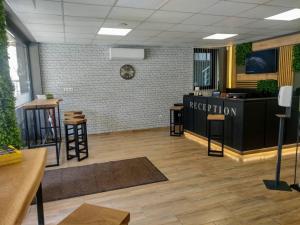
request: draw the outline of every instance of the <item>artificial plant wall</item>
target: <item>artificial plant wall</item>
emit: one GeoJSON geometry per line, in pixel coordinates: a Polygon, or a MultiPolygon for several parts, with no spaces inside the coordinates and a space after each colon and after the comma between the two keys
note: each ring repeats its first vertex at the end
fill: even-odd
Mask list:
{"type": "Polygon", "coordinates": [[[12,145],[16,147],[20,147],[21,143],[20,138],[20,133],[19,129],[17,125],[15,109],[14,87],[10,78],[8,61],[7,48],[6,23],[4,6],[3,0],[0,0],[0,145],[12,145]]]}
{"type": "Polygon", "coordinates": [[[294,46],[293,49],[293,68],[294,72],[300,72],[300,44],[298,44],[294,46]]]}
{"type": "Polygon", "coordinates": [[[239,66],[245,65],[245,60],[247,55],[252,52],[252,44],[250,41],[249,43],[245,43],[239,44],[236,45],[236,64],[239,66]]]}

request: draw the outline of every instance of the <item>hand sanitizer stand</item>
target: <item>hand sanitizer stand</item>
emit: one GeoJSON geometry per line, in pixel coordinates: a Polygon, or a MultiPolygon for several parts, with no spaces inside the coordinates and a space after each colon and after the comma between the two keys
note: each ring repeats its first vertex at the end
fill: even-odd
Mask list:
{"type": "Polygon", "coordinates": [[[279,128],[278,143],[277,160],[276,167],[275,180],[264,180],[264,183],[267,189],[274,190],[287,191],[291,191],[291,189],[287,182],[283,181],[280,180],[281,163],[282,153],[282,149],[284,132],[285,120],[288,118],[290,118],[291,112],[292,89],[292,86],[282,86],[279,93],[278,100],[278,104],[281,106],[286,107],[286,113],[284,114],[276,114],[276,115],[279,119],[279,128]]]}
{"type": "Polygon", "coordinates": [[[297,182],[297,177],[298,163],[300,155],[298,156],[299,147],[300,129],[300,115],[298,115],[298,126],[297,143],[295,156],[295,160],[294,177],[294,182],[291,186],[291,188],[299,192],[300,192],[300,184],[298,180],[297,182]]]}

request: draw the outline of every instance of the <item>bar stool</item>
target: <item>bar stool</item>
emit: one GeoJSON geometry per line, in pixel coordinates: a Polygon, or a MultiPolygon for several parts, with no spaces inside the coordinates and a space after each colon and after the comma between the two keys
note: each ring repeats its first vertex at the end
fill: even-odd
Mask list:
{"type": "Polygon", "coordinates": [[[172,106],[170,109],[170,136],[180,136],[184,133],[183,114],[183,106],[172,106]],[[177,132],[176,130],[177,128],[177,132]]]}
{"type": "Polygon", "coordinates": [[[64,115],[65,116],[64,121],[65,128],[66,148],[67,160],[69,160],[76,157],[79,161],[80,161],[88,157],[88,146],[87,135],[86,122],[85,115],[80,111],[74,111],[70,112],[65,112],[64,115]],[[71,152],[75,152],[75,154],[69,153],[71,152]]]}
{"type": "Polygon", "coordinates": [[[98,225],[102,224],[105,225],[128,225],[128,224],[130,220],[130,214],[127,212],[109,208],[101,207],[93,205],[87,204],[83,204],[58,224],[59,225],[73,225],[78,224],[85,225],[83,224],[98,225]]]}
{"type": "Polygon", "coordinates": [[[208,156],[224,157],[224,127],[225,115],[223,114],[208,114],[207,118],[208,124],[208,156]],[[213,122],[220,122],[222,126],[222,133],[218,135],[212,135],[211,128],[211,123],[213,122]],[[212,150],[211,147],[211,141],[212,139],[216,139],[220,141],[221,143],[221,150],[212,150]]]}

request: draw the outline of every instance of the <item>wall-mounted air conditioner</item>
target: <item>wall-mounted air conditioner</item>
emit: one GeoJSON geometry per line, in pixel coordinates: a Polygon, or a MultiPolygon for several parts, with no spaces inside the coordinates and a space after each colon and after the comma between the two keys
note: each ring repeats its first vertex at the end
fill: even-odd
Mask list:
{"type": "Polygon", "coordinates": [[[109,51],[109,59],[112,60],[143,60],[145,56],[144,51],[144,49],[125,48],[124,48],[110,48],[109,51]]]}

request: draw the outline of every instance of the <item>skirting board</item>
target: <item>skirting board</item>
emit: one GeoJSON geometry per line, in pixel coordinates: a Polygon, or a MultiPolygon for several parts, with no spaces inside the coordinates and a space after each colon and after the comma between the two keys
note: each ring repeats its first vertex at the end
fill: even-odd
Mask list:
{"type": "MultiPolygon", "coordinates": [[[[277,147],[264,148],[246,151],[247,152],[241,152],[225,145],[224,148],[224,155],[236,161],[243,162],[255,161],[268,159],[273,158],[277,156],[277,147]]],[[[208,145],[207,138],[197,134],[185,130],[184,135],[187,139],[194,141],[202,145],[206,146],[208,145]]],[[[283,156],[286,155],[290,155],[295,154],[296,146],[296,144],[291,144],[289,145],[284,145],[283,148],[283,156]]],[[[220,148],[220,143],[216,142],[217,141],[212,141],[212,148],[216,149],[220,148]]]]}

